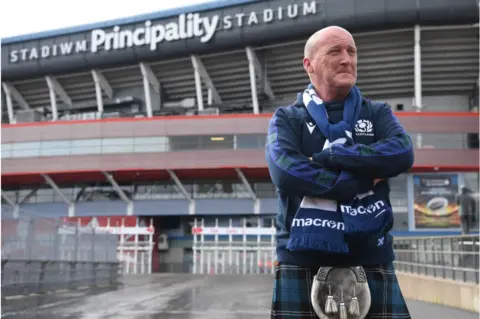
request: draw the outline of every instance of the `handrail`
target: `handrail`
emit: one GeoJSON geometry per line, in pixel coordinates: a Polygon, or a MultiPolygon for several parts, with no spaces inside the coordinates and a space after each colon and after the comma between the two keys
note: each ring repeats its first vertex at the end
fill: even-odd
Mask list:
{"type": "Polygon", "coordinates": [[[394,246],[396,257],[394,264],[398,271],[452,280],[480,284],[479,275],[480,235],[458,235],[436,236],[412,237],[403,237],[394,239],[394,246]]]}

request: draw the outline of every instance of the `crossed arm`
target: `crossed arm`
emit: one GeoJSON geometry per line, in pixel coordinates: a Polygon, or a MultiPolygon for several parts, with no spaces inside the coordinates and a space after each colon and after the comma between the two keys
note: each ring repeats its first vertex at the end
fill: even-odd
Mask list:
{"type": "Polygon", "coordinates": [[[279,190],[289,195],[306,196],[316,196],[336,200],[348,200],[360,193],[364,193],[372,188],[374,179],[393,177],[410,168],[413,163],[413,151],[410,139],[387,106],[376,119],[377,126],[382,126],[389,129],[378,132],[377,136],[380,140],[376,143],[368,146],[360,144],[349,146],[334,145],[331,148],[315,154],[309,159],[301,153],[299,148],[300,140],[293,129],[289,120],[283,109],[278,109],[272,118],[269,125],[266,149],[266,160],[269,168],[271,179],[279,190]],[[380,121],[387,121],[385,124],[377,125],[380,121]]]}
{"type": "Polygon", "coordinates": [[[356,175],[363,178],[386,179],[394,177],[409,170],[413,166],[414,158],[414,153],[411,139],[405,130],[398,121],[389,107],[385,104],[380,110],[374,122],[374,126],[376,129],[377,142],[369,145],[359,144],[359,143],[348,146],[337,144],[333,145],[328,149],[313,155],[312,159],[324,167],[335,169],[342,169],[350,171],[356,175]]]}

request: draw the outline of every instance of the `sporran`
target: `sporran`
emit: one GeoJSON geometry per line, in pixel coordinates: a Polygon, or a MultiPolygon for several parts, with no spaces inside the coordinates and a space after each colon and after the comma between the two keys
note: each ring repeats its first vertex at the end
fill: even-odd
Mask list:
{"type": "Polygon", "coordinates": [[[352,267],[341,268],[333,267],[320,267],[313,279],[311,293],[311,302],[316,314],[321,319],[364,319],[370,310],[371,302],[371,295],[367,280],[366,274],[362,266],[352,267]]]}

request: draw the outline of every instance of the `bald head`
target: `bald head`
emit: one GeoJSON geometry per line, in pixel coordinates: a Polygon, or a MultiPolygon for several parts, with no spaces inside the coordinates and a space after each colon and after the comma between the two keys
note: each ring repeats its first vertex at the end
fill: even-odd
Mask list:
{"type": "Polygon", "coordinates": [[[304,48],[304,57],[311,59],[315,54],[319,47],[326,43],[330,38],[335,37],[349,37],[353,40],[353,36],[345,29],[341,27],[337,26],[330,26],[320,30],[316,32],[312,35],[310,37],[307,41],[304,48]]]}
{"type": "Polygon", "coordinates": [[[322,29],[314,33],[305,43],[303,65],[311,82],[317,90],[317,94],[325,101],[344,98],[356,81],[357,71],[357,55],[356,46],[352,35],[346,29],[336,26],[331,26],[322,29]]]}

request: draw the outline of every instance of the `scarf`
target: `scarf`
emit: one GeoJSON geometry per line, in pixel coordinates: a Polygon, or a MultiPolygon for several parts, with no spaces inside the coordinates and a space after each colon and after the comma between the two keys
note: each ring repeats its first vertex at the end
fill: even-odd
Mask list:
{"type": "MultiPolygon", "coordinates": [[[[365,194],[359,194],[350,201],[338,203],[337,201],[318,198],[304,197],[292,222],[289,240],[287,244],[287,249],[296,251],[309,250],[316,250],[339,253],[349,253],[348,241],[357,244],[359,240],[370,243],[374,240],[379,243],[383,241],[383,232],[393,220],[393,215],[390,207],[373,192],[373,190],[365,194]]],[[[323,149],[327,149],[333,144],[353,144],[352,133],[352,128],[360,114],[362,103],[362,95],[359,89],[355,86],[351,89],[344,103],[343,119],[335,124],[328,123],[328,115],[324,103],[317,95],[311,83],[302,95],[304,105],[326,139],[323,149]]],[[[349,173],[342,171],[340,179],[346,178],[351,179],[356,178],[349,173]]]]}

